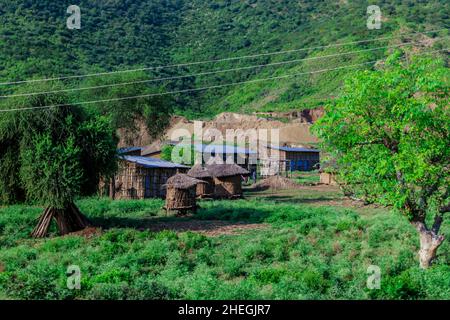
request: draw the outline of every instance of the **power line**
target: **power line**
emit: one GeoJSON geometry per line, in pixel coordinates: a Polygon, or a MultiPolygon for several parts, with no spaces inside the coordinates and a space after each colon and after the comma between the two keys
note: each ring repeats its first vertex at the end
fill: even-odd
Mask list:
{"type": "MultiPolygon", "coordinates": [[[[242,56],[200,61],[196,62],[192,62],[162,66],[149,67],[134,69],[95,73],[82,75],[64,76],[51,78],[35,79],[0,83],[0,85],[14,85],[27,83],[44,82],[60,80],[75,79],[108,75],[141,71],[158,70],[169,68],[174,68],[220,62],[231,61],[254,58],[258,57],[292,53],[310,50],[323,49],[344,46],[353,44],[368,43],[366,42],[380,41],[398,38],[407,35],[412,35],[417,33],[406,33],[395,36],[386,37],[362,40],[344,43],[339,43],[328,45],[313,47],[288,50],[273,52],[242,56]]],[[[449,30],[445,28],[443,29],[433,30],[422,33],[431,33],[449,30]]]]}
{"type": "MultiPolygon", "coordinates": [[[[38,95],[80,91],[99,89],[138,84],[172,80],[209,75],[244,70],[280,65],[290,64],[303,61],[316,60],[349,55],[364,52],[374,51],[383,49],[396,48],[419,43],[415,42],[410,42],[397,45],[358,50],[342,53],[321,56],[298,59],[291,60],[272,63],[255,65],[221,70],[217,70],[185,75],[142,80],[95,86],[77,88],[73,88],[49,91],[25,93],[5,95],[0,95],[0,98],[5,98],[24,97],[38,95]]],[[[450,37],[449,35],[445,37],[440,37],[443,39],[450,37]]]]}
{"type": "Polygon", "coordinates": [[[260,82],[264,81],[280,79],[298,76],[300,75],[309,74],[319,73],[329,71],[364,65],[371,63],[375,63],[382,60],[377,60],[354,65],[329,69],[325,69],[316,71],[300,73],[296,74],[281,76],[251,80],[232,83],[211,86],[191,89],[187,89],[167,92],[141,95],[127,97],[106,99],[100,100],[80,102],[64,104],[60,104],[47,106],[32,107],[24,108],[8,109],[0,110],[0,112],[18,111],[27,110],[41,109],[61,107],[71,105],[79,105],[99,103],[128,100],[131,99],[135,99],[174,94],[191,92],[202,91],[210,89],[220,88],[243,84],[260,82]]]}
{"type": "MultiPolygon", "coordinates": [[[[251,80],[232,83],[210,86],[198,88],[173,91],[133,96],[90,101],[79,102],[63,104],[50,105],[46,106],[32,107],[9,109],[4,109],[0,110],[0,112],[6,112],[21,111],[42,109],[55,108],[67,106],[82,105],[126,100],[144,98],[174,94],[193,92],[202,91],[212,89],[228,87],[243,84],[253,83],[290,78],[308,74],[313,74],[326,72],[355,67],[361,66],[374,63],[385,61],[385,59],[380,59],[382,60],[377,60],[351,65],[333,68],[300,73],[292,74],[281,76],[271,77],[251,80]]],[[[437,50],[424,53],[425,54],[429,54],[442,51],[446,51],[450,50],[450,47],[445,49],[437,50]]]]}

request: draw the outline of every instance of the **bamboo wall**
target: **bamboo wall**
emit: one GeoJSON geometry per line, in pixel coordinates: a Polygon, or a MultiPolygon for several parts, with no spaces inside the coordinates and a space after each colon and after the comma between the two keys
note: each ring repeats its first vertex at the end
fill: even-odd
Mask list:
{"type": "Polygon", "coordinates": [[[205,184],[201,183],[197,185],[196,190],[196,195],[199,197],[212,197],[214,194],[215,184],[213,178],[202,178],[203,181],[208,182],[205,184]]]}
{"type": "Polygon", "coordinates": [[[165,197],[166,192],[163,186],[170,177],[176,174],[179,169],[173,168],[146,168],[130,162],[122,161],[119,164],[119,171],[115,177],[114,184],[115,188],[114,197],[116,199],[139,199],[150,198],[165,197]]]}
{"type": "Polygon", "coordinates": [[[238,197],[242,196],[242,180],[240,175],[218,178],[214,178],[215,188],[215,192],[214,190],[215,197],[222,198],[227,198],[238,197]]]}

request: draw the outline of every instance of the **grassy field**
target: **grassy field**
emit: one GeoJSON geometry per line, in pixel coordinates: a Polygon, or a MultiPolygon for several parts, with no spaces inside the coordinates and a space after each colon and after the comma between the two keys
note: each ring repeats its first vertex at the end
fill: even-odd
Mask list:
{"type": "MultiPolygon", "coordinates": [[[[418,238],[415,231],[404,218],[384,208],[365,207],[344,199],[337,189],[323,186],[306,186],[298,190],[247,192],[245,200],[231,201],[203,201],[197,216],[180,218],[166,215],[161,209],[163,200],[123,201],[91,198],[78,200],[77,205],[99,228],[90,229],[78,234],[61,237],[55,235],[43,240],[30,239],[29,235],[42,208],[37,207],[15,206],[0,208],[0,298],[41,299],[317,299],[450,299],[450,246],[447,240],[441,247],[438,262],[428,271],[419,270],[417,260],[418,238]],[[70,265],[79,265],[81,272],[81,290],[68,290],[66,269],[70,265]],[[372,264],[381,268],[381,289],[367,289],[367,269],[372,264]]],[[[447,221],[443,227],[444,234],[450,235],[450,225],[447,221]]]]}

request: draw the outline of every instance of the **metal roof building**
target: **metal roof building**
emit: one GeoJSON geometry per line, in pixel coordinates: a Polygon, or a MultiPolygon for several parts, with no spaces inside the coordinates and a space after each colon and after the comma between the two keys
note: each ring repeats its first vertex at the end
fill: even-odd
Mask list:
{"type": "Polygon", "coordinates": [[[145,168],[162,168],[189,169],[189,167],[184,165],[178,164],[160,159],[158,158],[154,158],[138,156],[121,156],[120,158],[124,160],[129,162],[134,163],[145,168]]]}
{"type": "Polygon", "coordinates": [[[108,189],[111,198],[116,199],[139,199],[157,197],[165,197],[166,191],[163,187],[169,178],[179,173],[183,173],[187,171],[189,167],[156,158],[128,155],[119,156],[119,170],[109,184],[108,189]]]}
{"type": "Polygon", "coordinates": [[[278,159],[285,167],[280,171],[309,171],[313,170],[317,168],[320,162],[320,150],[301,147],[277,146],[267,145],[267,149],[269,149],[271,157],[278,159]]]}
{"type": "Polygon", "coordinates": [[[300,147],[296,147],[280,146],[276,146],[270,145],[272,146],[266,146],[270,149],[278,150],[286,152],[305,152],[320,153],[320,150],[308,148],[300,147]]]}

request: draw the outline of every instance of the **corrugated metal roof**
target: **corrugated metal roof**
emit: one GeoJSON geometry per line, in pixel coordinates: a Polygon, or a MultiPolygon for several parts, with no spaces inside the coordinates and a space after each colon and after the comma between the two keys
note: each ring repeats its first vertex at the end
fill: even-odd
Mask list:
{"type": "Polygon", "coordinates": [[[194,147],[197,152],[211,153],[222,154],[255,154],[258,153],[254,151],[247,148],[240,147],[231,145],[227,145],[201,144],[194,144],[194,147]]]}
{"type": "Polygon", "coordinates": [[[319,153],[320,151],[321,150],[305,148],[297,147],[276,146],[269,146],[267,147],[271,149],[278,150],[288,152],[306,152],[319,153]]]}
{"type": "Polygon", "coordinates": [[[120,148],[117,150],[118,154],[123,154],[136,151],[139,151],[143,149],[142,147],[123,147],[125,148],[120,148]]]}
{"type": "Polygon", "coordinates": [[[174,163],[160,159],[147,157],[135,156],[121,156],[120,158],[126,161],[132,162],[144,167],[149,168],[188,168],[190,167],[174,163]]]}

